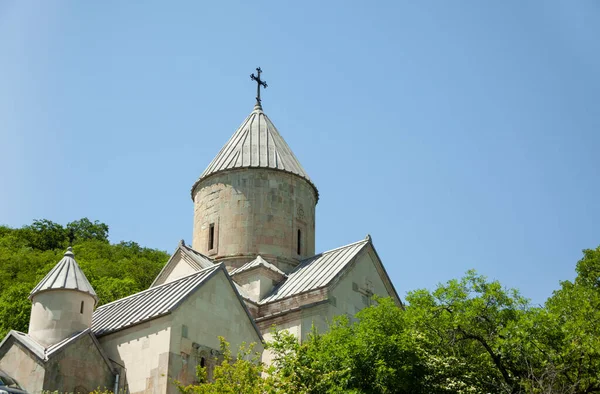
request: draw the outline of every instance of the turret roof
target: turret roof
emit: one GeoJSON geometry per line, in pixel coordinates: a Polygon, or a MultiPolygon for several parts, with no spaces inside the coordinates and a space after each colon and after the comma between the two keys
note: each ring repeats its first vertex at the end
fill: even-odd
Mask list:
{"type": "Polygon", "coordinates": [[[304,178],[313,187],[318,200],[318,191],[298,160],[273,123],[263,111],[261,106],[257,104],[254,109],[212,161],[192,187],[192,200],[194,190],[197,184],[204,179],[218,172],[239,168],[266,168],[284,171],[304,178]]]}
{"type": "Polygon", "coordinates": [[[73,249],[69,247],[63,257],[53,269],[44,277],[30,293],[29,298],[31,300],[33,296],[43,291],[64,289],[80,291],[89,294],[98,302],[98,297],[85,275],[74,258],[73,249]]]}

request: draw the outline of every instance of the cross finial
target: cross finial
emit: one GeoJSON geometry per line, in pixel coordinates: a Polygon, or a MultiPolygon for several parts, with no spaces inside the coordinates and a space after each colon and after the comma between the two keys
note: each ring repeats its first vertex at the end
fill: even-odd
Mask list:
{"type": "Polygon", "coordinates": [[[256,104],[259,108],[261,105],[260,90],[261,84],[265,89],[269,85],[267,85],[266,81],[262,81],[260,78],[260,74],[263,72],[259,66],[257,69],[256,67],[257,75],[256,77],[254,73],[250,74],[251,80],[257,81],[257,89],[256,104]]]}

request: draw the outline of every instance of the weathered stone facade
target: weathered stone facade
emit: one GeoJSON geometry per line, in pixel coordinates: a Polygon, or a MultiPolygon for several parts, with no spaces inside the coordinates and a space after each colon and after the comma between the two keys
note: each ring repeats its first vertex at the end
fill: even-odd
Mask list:
{"type": "Polygon", "coordinates": [[[58,342],[76,333],[83,331],[91,326],[93,310],[95,303],[94,298],[90,295],[83,292],[71,290],[51,290],[35,294],[32,299],[32,307],[29,328],[29,334],[42,345],[49,346],[58,342]]]}
{"type": "Polygon", "coordinates": [[[216,260],[225,262],[229,270],[237,268],[260,255],[266,260],[274,264],[284,272],[288,272],[301,260],[315,254],[315,208],[317,201],[316,190],[306,180],[296,175],[282,171],[260,168],[245,168],[220,172],[200,181],[194,189],[194,220],[193,249],[216,260]],[[213,231],[213,248],[210,248],[211,231],[213,231]]]}
{"type": "MultiPolygon", "coordinates": [[[[243,303],[240,303],[225,273],[221,272],[204,285],[199,291],[197,296],[188,298],[171,316],[171,338],[169,364],[169,375],[185,384],[190,384],[196,381],[195,372],[196,366],[204,363],[210,374],[215,363],[215,358],[219,356],[220,343],[217,336],[223,336],[230,344],[231,349],[234,353],[242,343],[256,343],[255,351],[263,352],[262,339],[247,315],[243,303]]],[[[167,388],[167,393],[174,394],[178,392],[174,385],[167,388]]]]}
{"type": "MultiPolygon", "coordinates": [[[[364,249],[351,261],[341,275],[332,281],[328,286],[286,298],[276,302],[259,305],[253,311],[258,326],[267,341],[272,339],[271,330],[274,325],[279,330],[287,330],[303,341],[314,327],[319,332],[325,332],[335,317],[343,315],[353,318],[357,312],[372,304],[371,295],[377,295],[382,297],[391,296],[401,305],[400,301],[371,243],[368,243],[364,249]]],[[[266,350],[263,354],[263,362],[270,363],[272,355],[266,350]]]]}
{"type": "Polygon", "coordinates": [[[179,392],[173,383],[174,379],[186,385],[196,382],[195,372],[198,365],[212,366],[219,349],[219,335],[225,336],[233,349],[237,349],[243,342],[253,342],[257,344],[257,350],[262,352],[262,339],[226,275],[225,270],[220,270],[181,304],[172,313],[99,337],[99,341],[110,359],[125,367],[128,389],[131,394],[150,393],[163,393],[174,394],[179,392]]]}
{"type": "Polygon", "coordinates": [[[44,390],[49,391],[53,391],[79,393],[88,393],[96,389],[105,390],[114,390],[116,378],[113,367],[105,357],[101,354],[101,350],[96,348],[91,335],[84,335],[80,339],[69,346],[65,347],[62,351],[55,353],[46,364],[44,380],[44,390]]]}
{"type": "MultiPolygon", "coordinates": [[[[25,334],[12,332],[5,340],[0,347],[0,368],[16,379],[29,393],[38,394],[44,391],[54,391],[78,393],[88,393],[96,389],[114,390],[116,381],[116,375],[120,372],[118,366],[113,364],[106,356],[89,330],[87,330],[61,346],[46,349],[38,345],[30,347],[18,340],[19,336],[24,337],[25,334]]],[[[125,388],[125,380],[118,387],[125,388]]]]}
{"type": "Polygon", "coordinates": [[[0,368],[6,372],[23,385],[26,390],[32,393],[40,393],[44,387],[45,368],[43,360],[40,359],[26,347],[10,336],[0,349],[0,368]]]}

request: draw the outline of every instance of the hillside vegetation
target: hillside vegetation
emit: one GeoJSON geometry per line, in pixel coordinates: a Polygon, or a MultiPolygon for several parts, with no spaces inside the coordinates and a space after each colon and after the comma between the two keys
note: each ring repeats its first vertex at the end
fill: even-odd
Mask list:
{"type": "Polygon", "coordinates": [[[121,242],[117,244],[110,244],[108,240],[109,228],[106,224],[84,218],[63,226],[48,220],[36,220],[30,225],[19,228],[0,226],[0,339],[11,329],[27,332],[31,305],[27,297],[36,284],[61,260],[66,249],[69,245],[73,246],[75,257],[98,295],[100,305],[148,288],[169,257],[164,251],[141,247],[136,242],[121,242]]]}
{"type": "MultiPolygon", "coordinates": [[[[179,388],[183,394],[214,393],[328,394],[337,393],[392,394],[575,394],[600,393],[600,249],[584,250],[584,256],[577,264],[577,277],[573,282],[565,280],[543,306],[534,306],[518,292],[470,271],[463,278],[451,280],[432,291],[419,289],[408,293],[404,310],[400,308],[389,298],[377,299],[374,305],[364,309],[352,318],[341,316],[334,321],[328,332],[320,333],[313,331],[301,345],[287,332],[274,333],[272,342],[265,345],[273,352],[274,362],[270,367],[261,364],[248,348],[242,348],[234,359],[224,338],[221,347],[226,360],[212,372],[215,381],[179,388]]],[[[201,367],[198,376],[201,381],[207,374],[201,367]]]]}
{"type": "MultiPolygon", "coordinates": [[[[336,319],[326,333],[312,332],[302,344],[285,331],[273,334],[274,340],[265,346],[274,354],[274,363],[269,367],[262,364],[250,345],[233,357],[224,338],[221,344],[225,361],[212,372],[215,381],[179,388],[181,393],[296,393],[300,394],[335,393],[479,394],[494,393],[519,394],[571,394],[600,393],[600,248],[586,250],[576,266],[577,275],[574,281],[564,281],[542,306],[533,305],[518,292],[470,271],[462,278],[450,280],[433,290],[413,290],[406,296],[404,308],[400,308],[390,299],[376,297],[374,304],[352,317],[342,316],[336,319]]],[[[26,332],[30,311],[29,292],[61,258],[67,246],[72,244],[78,262],[98,294],[102,304],[147,288],[169,257],[165,252],[141,247],[134,242],[108,243],[108,225],[83,218],[63,226],[47,220],[37,220],[31,225],[16,229],[0,226],[0,335],[4,336],[10,328],[26,332]]],[[[207,376],[205,368],[199,368],[198,378],[201,382],[207,376]]]]}

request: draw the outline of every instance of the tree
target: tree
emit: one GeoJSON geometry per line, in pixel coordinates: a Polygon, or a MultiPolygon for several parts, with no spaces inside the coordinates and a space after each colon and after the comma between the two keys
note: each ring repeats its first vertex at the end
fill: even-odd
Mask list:
{"type": "Polygon", "coordinates": [[[562,389],[564,393],[600,393],[600,387],[600,308],[600,247],[593,250],[584,250],[584,257],[578,262],[576,267],[577,275],[574,282],[568,281],[561,282],[561,286],[546,303],[547,310],[553,317],[557,323],[556,334],[552,341],[548,342],[546,351],[554,356],[548,366],[546,385],[548,380],[552,380],[552,388],[562,389]]]}
{"type": "Polygon", "coordinates": [[[27,240],[29,246],[34,249],[44,251],[64,248],[68,239],[68,234],[63,226],[46,219],[42,219],[40,220],[34,220],[33,224],[29,226],[25,226],[20,230],[22,234],[23,238],[27,240]]]}
{"type": "Polygon", "coordinates": [[[73,242],[76,259],[99,296],[101,305],[148,288],[169,257],[165,252],[141,247],[133,242],[122,242],[112,246],[108,241],[108,225],[84,218],[67,224],[66,228],[49,220],[35,220],[31,225],[16,229],[0,225],[0,336],[4,336],[10,329],[27,331],[31,306],[27,297],[36,284],[54,267],[62,257],[68,244],[73,242]]]}
{"type": "Polygon", "coordinates": [[[28,323],[30,318],[31,304],[28,298],[31,288],[26,284],[19,283],[12,286],[1,293],[0,298],[0,331],[3,337],[10,329],[27,332],[28,323]]]}
{"type": "Polygon", "coordinates": [[[71,222],[67,224],[66,229],[71,242],[78,241],[78,242],[88,240],[97,240],[108,243],[109,226],[98,221],[91,222],[88,218],[82,218],[82,219],[71,222]]]}
{"type": "Polygon", "coordinates": [[[474,271],[470,271],[462,279],[449,281],[432,292],[421,290],[409,293],[407,312],[414,328],[426,340],[431,369],[428,378],[432,385],[432,392],[518,393],[523,390],[522,380],[528,373],[527,365],[538,364],[525,357],[532,355],[525,350],[531,351],[534,338],[523,335],[524,322],[533,317],[536,313],[525,299],[515,290],[504,289],[498,281],[489,282],[485,277],[477,275],[474,271]]]}
{"type": "Polygon", "coordinates": [[[274,334],[274,341],[265,346],[275,354],[271,376],[274,386],[282,392],[301,393],[429,393],[425,378],[428,373],[424,349],[419,338],[411,328],[404,312],[389,298],[375,298],[376,304],[357,313],[356,318],[352,320],[345,316],[335,319],[328,332],[319,334],[314,328],[301,345],[296,338],[285,331],[274,334]]]}
{"type": "Polygon", "coordinates": [[[486,393],[535,394],[579,394],[600,392],[600,335],[600,294],[597,275],[600,271],[600,248],[587,252],[577,266],[578,275],[574,282],[565,281],[543,307],[534,307],[515,290],[505,289],[498,281],[490,281],[470,270],[463,278],[438,286],[434,291],[419,290],[408,293],[405,310],[398,308],[391,299],[375,299],[377,304],[359,311],[355,319],[344,316],[336,318],[326,333],[318,333],[315,329],[301,342],[286,331],[273,332],[274,340],[265,346],[273,355],[273,363],[269,368],[257,367],[250,376],[242,373],[250,367],[245,364],[226,364],[227,373],[219,375],[219,385],[204,385],[230,392],[243,381],[250,392],[303,394],[348,393],[381,393],[482,394],[486,393]],[[255,379],[262,372],[264,379],[255,379]]]}

